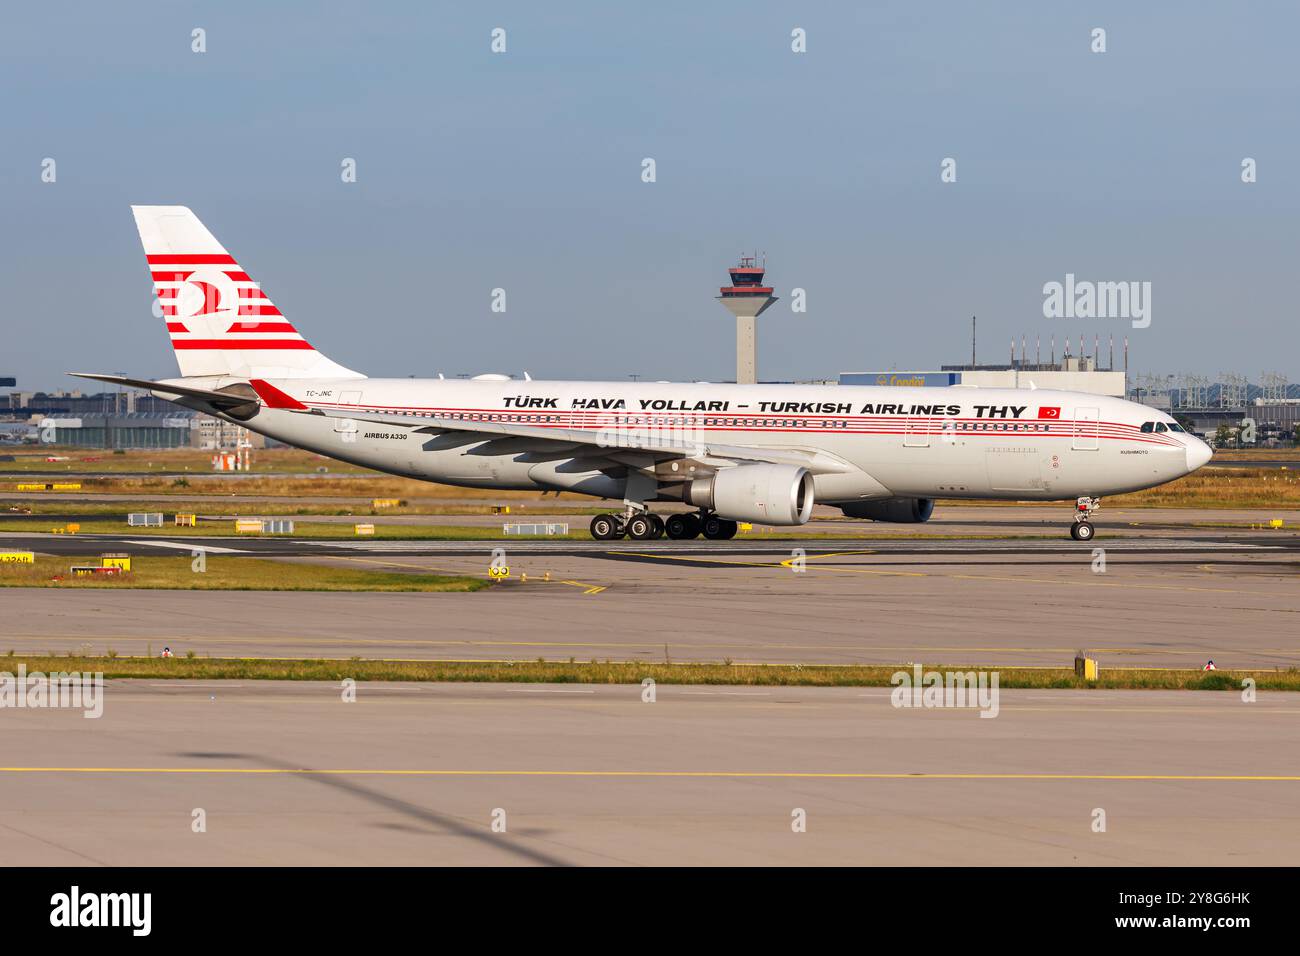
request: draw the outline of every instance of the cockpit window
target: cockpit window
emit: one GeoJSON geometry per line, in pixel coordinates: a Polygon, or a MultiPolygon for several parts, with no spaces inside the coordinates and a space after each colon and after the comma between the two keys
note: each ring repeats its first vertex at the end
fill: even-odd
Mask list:
{"type": "Polygon", "coordinates": [[[1185,433],[1185,429],[1179,424],[1175,422],[1169,422],[1168,425],[1169,430],[1173,432],[1185,433]]]}
{"type": "Polygon", "coordinates": [[[1141,432],[1146,433],[1150,433],[1154,431],[1155,422],[1144,422],[1141,427],[1141,432]]]}
{"type": "Polygon", "coordinates": [[[1158,433],[1163,433],[1168,430],[1164,422],[1157,422],[1155,425],[1155,431],[1158,433]]]}

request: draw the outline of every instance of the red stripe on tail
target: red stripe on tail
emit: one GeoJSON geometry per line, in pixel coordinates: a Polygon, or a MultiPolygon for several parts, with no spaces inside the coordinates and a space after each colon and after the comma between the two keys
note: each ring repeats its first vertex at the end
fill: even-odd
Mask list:
{"type": "Polygon", "coordinates": [[[237,265],[236,260],[228,254],[151,254],[146,256],[149,264],[155,265],[237,265]]]}
{"type": "Polygon", "coordinates": [[[229,339],[173,339],[171,344],[175,350],[212,350],[216,351],[235,350],[314,350],[306,340],[236,339],[229,339]]]}

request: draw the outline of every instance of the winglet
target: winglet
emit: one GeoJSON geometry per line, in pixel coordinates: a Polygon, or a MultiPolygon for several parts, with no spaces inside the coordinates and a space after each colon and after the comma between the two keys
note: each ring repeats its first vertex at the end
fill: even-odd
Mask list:
{"type": "Polygon", "coordinates": [[[251,379],[249,383],[268,408],[298,410],[307,410],[307,406],[281,390],[260,379],[251,379]]]}

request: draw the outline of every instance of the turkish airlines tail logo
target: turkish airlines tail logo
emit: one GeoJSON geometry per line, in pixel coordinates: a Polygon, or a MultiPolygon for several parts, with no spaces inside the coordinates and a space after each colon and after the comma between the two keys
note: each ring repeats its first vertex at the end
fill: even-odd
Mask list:
{"type": "Polygon", "coordinates": [[[1060,407],[1039,407],[1038,419],[1060,419],[1060,415],[1061,411],[1060,407]]]}
{"type": "Polygon", "coordinates": [[[195,253],[185,254],[147,254],[163,314],[176,349],[259,350],[312,349],[232,257],[226,254],[195,253]]]}
{"type": "Polygon", "coordinates": [[[192,274],[187,281],[192,286],[196,287],[202,297],[197,304],[201,307],[187,314],[193,316],[212,314],[223,310],[221,290],[215,283],[195,279],[192,274]]]}
{"type": "Polygon", "coordinates": [[[131,209],[154,284],[157,314],[165,320],[182,377],[233,376],[248,378],[358,378],[362,375],[333,362],[314,349],[238,262],[187,207],[172,205],[132,205],[131,209]]]}

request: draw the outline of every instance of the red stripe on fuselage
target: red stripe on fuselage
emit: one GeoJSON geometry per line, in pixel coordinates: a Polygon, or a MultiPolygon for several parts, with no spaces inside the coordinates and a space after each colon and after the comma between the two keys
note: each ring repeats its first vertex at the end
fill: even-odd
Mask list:
{"type": "Polygon", "coordinates": [[[1178,441],[1140,432],[1137,425],[1089,420],[1052,419],[928,418],[919,429],[905,427],[911,416],[851,416],[716,412],[685,413],[648,410],[635,412],[609,410],[515,411],[490,408],[363,406],[339,403],[317,402],[312,407],[382,413],[396,408],[398,414],[447,418],[452,414],[477,414],[479,418],[454,420],[470,430],[478,421],[528,425],[541,428],[598,431],[609,428],[664,430],[687,429],[715,432],[747,432],[801,434],[905,435],[919,437],[984,437],[1001,439],[1032,436],[1036,438],[1093,438],[1144,443],[1178,448],[1183,447],[1178,441]],[[942,424],[1013,424],[1017,422],[1036,426],[1028,429],[943,429],[942,424]],[[706,420],[718,418],[752,420],[766,423],[755,426],[702,424],[706,420]],[[809,421],[803,428],[778,425],[777,420],[809,421]],[[529,417],[561,417],[559,422],[528,421],[529,417]],[[846,421],[846,427],[826,427],[829,421],[846,421]],[[700,424],[686,424],[679,416],[685,414],[700,424]],[[658,417],[658,421],[640,421],[658,417]]]}

